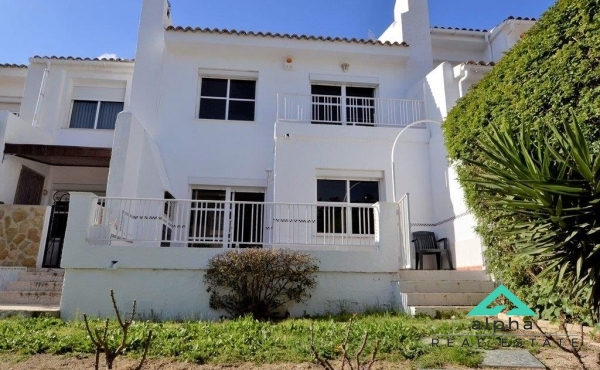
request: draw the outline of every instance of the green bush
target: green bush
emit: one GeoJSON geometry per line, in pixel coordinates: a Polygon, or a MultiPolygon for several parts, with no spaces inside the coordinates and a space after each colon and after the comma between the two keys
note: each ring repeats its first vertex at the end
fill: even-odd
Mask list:
{"type": "Polygon", "coordinates": [[[566,298],[579,299],[594,308],[597,315],[600,311],[600,221],[597,216],[600,212],[600,155],[592,155],[578,124],[576,120],[572,125],[564,123],[563,132],[552,126],[550,135],[523,125],[515,138],[510,129],[502,130],[492,129],[492,134],[485,134],[478,144],[488,163],[470,162],[481,170],[479,177],[471,181],[478,185],[480,191],[487,193],[491,205],[506,218],[512,221],[510,227],[499,228],[495,231],[514,235],[514,242],[520,253],[532,256],[535,263],[545,268],[538,277],[547,274],[554,275],[555,284],[566,283],[572,288],[561,297],[551,287],[542,298],[554,316],[560,316],[569,304],[566,298]]]}
{"type": "MultiPolygon", "coordinates": [[[[537,278],[544,266],[534,265],[532,257],[519,255],[515,235],[504,232],[514,223],[528,219],[523,215],[516,215],[512,218],[502,217],[503,213],[493,209],[490,198],[480,191],[475,183],[468,181],[481,175],[481,170],[467,161],[488,163],[476,141],[493,128],[508,128],[515,134],[522,123],[533,129],[557,127],[570,120],[569,110],[574,111],[580,122],[584,122],[582,130],[593,151],[598,153],[600,145],[600,0],[559,0],[536,24],[513,49],[506,54],[493,70],[488,73],[451,111],[444,125],[444,133],[449,154],[455,165],[461,183],[465,191],[466,201],[478,220],[477,230],[486,246],[485,258],[488,270],[531,306],[537,306],[542,316],[549,317],[562,304],[560,300],[546,305],[536,305],[549,292],[569,292],[573,288],[566,282],[553,289],[552,275],[547,279],[537,278]]],[[[573,310],[579,312],[580,301],[570,300],[573,310]]]]}
{"type": "Polygon", "coordinates": [[[316,286],[317,282],[316,273],[318,269],[317,261],[311,254],[279,249],[247,249],[240,251],[231,251],[215,256],[210,260],[205,279],[210,295],[210,308],[217,310],[222,309],[233,317],[249,315],[256,319],[269,319],[274,318],[280,314],[279,310],[285,305],[291,302],[301,302],[311,297],[310,293],[316,286]]]}

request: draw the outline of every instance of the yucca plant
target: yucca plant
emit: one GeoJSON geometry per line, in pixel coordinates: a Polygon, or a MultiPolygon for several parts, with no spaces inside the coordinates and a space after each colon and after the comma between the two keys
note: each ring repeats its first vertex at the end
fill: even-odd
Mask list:
{"type": "Polygon", "coordinates": [[[502,211],[503,216],[511,218],[512,226],[506,233],[511,233],[519,253],[531,255],[542,270],[540,277],[550,277],[555,279],[555,284],[564,283],[572,284],[572,298],[585,297],[597,320],[600,316],[600,187],[600,155],[591,153],[589,144],[584,138],[577,120],[573,115],[573,123],[544,130],[534,130],[523,124],[517,132],[491,127],[491,133],[484,135],[478,142],[483,156],[481,162],[467,161],[479,168],[479,176],[471,180],[494,207],[502,211]]]}

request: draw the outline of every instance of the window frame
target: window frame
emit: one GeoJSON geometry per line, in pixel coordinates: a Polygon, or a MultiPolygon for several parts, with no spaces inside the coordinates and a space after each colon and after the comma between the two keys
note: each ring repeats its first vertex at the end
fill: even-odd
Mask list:
{"type": "Polygon", "coordinates": [[[203,121],[216,121],[239,122],[256,122],[256,117],[257,111],[256,107],[258,87],[258,77],[253,75],[245,76],[211,74],[203,75],[201,74],[198,81],[198,94],[196,114],[195,115],[196,119],[203,121]],[[203,98],[219,100],[225,100],[225,118],[221,119],[215,118],[205,118],[201,117],[201,106],[203,98]],[[229,113],[230,101],[248,102],[254,102],[254,110],[252,120],[239,120],[229,119],[229,113]],[[226,80],[227,82],[226,97],[208,96],[202,96],[202,81],[203,79],[226,80]],[[249,81],[254,82],[254,99],[230,98],[231,88],[231,80],[236,81],[249,81]]]}
{"type": "MultiPolygon", "coordinates": [[[[321,204],[321,207],[326,206],[335,208],[338,203],[340,207],[345,207],[346,211],[344,216],[344,224],[342,224],[342,232],[323,230],[319,231],[319,223],[317,220],[317,235],[340,235],[340,236],[344,235],[352,237],[372,237],[375,233],[375,229],[374,225],[370,230],[370,233],[364,233],[354,232],[353,227],[353,218],[351,204],[366,204],[368,203],[351,202],[351,182],[368,182],[377,183],[377,201],[372,204],[380,202],[381,196],[381,179],[332,178],[320,177],[317,180],[317,194],[316,198],[317,210],[321,204]],[[340,202],[320,201],[318,199],[318,181],[344,181],[345,185],[345,191],[344,200],[340,202]]],[[[374,215],[369,219],[374,223],[374,215]]]]}
{"type": "Polygon", "coordinates": [[[99,129],[98,126],[98,122],[102,103],[120,103],[124,105],[121,112],[125,110],[125,106],[124,102],[120,101],[96,100],[72,99],[71,102],[71,107],[68,119],[68,123],[67,128],[69,129],[92,130],[100,130],[105,131],[115,130],[116,126],[116,117],[115,120],[115,127],[111,128],[107,128],[99,129]],[[73,116],[73,112],[76,102],[95,102],[96,106],[94,119],[94,123],[93,127],[89,128],[81,127],[71,127],[72,120],[73,116]]]}
{"type": "Polygon", "coordinates": [[[311,81],[310,85],[311,89],[311,108],[313,116],[311,116],[311,124],[321,124],[339,126],[365,126],[369,127],[376,126],[377,114],[376,101],[378,94],[378,85],[366,85],[347,83],[331,83],[315,81],[311,81]],[[338,107],[338,113],[339,121],[334,121],[314,120],[314,113],[315,106],[338,107]],[[370,112],[371,122],[350,121],[348,109],[356,109],[370,112]],[[340,95],[331,95],[313,94],[312,91],[313,86],[317,86],[340,87],[340,95]],[[371,98],[354,96],[347,95],[347,88],[356,88],[371,89],[373,93],[371,98]],[[323,102],[315,101],[315,97],[329,97],[333,97],[339,99],[339,104],[325,101],[323,102]],[[362,101],[371,101],[372,104],[366,105],[353,104],[348,101],[353,99],[356,101],[360,99],[365,99],[362,101]]]}

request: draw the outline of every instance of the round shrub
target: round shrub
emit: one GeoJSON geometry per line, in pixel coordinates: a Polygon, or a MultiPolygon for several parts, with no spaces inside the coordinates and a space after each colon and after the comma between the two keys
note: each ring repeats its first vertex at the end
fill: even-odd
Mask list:
{"type": "Polygon", "coordinates": [[[287,304],[291,302],[299,303],[310,298],[310,292],[316,287],[317,281],[318,262],[312,255],[284,249],[245,249],[243,250],[233,250],[213,257],[209,262],[205,279],[210,295],[210,308],[217,310],[223,310],[233,317],[249,315],[256,319],[271,319],[280,315],[280,311],[287,304]]]}

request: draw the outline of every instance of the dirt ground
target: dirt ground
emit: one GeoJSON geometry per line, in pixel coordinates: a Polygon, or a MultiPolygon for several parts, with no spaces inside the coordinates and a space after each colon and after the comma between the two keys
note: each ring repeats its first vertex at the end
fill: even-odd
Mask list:
{"type": "MultiPolygon", "coordinates": [[[[93,369],[93,356],[89,355],[71,357],[47,355],[37,355],[25,358],[18,355],[0,354],[0,370],[86,370],[93,369]]],[[[144,364],[143,370],[278,370],[316,370],[321,368],[317,365],[308,363],[298,364],[277,364],[256,366],[252,364],[213,365],[200,365],[163,360],[153,359],[144,364]]],[[[580,369],[572,356],[557,349],[547,349],[535,356],[551,370],[571,370],[580,369]]],[[[584,360],[590,369],[600,370],[600,365],[596,363],[600,350],[596,347],[592,350],[588,349],[582,353],[584,360]]],[[[410,362],[396,363],[378,362],[373,368],[379,370],[407,370],[412,369],[410,362]]],[[[116,369],[123,370],[134,369],[137,365],[136,361],[125,358],[120,358],[115,361],[116,369]]],[[[466,368],[454,367],[449,367],[445,369],[461,370],[466,368]]]]}

